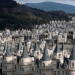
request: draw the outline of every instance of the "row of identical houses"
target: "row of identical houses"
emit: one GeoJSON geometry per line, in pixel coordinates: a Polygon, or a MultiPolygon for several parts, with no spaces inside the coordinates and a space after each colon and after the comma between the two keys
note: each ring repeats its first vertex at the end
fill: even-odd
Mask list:
{"type": "Polygon", "coordinates": [[[59,45],[58,40],[55,44],[53,40],[51,44],[50,47],[44,39],[43,38],[41,42],[37,42],[37,40],[34,42],[30,42],[32,41],[28,38],[26,42],[22,43],[22,41],[19,41],[17,49],[15,51],[11,44],[9,42],[5,42],[4,49],[1,42],[0,43],[0,70],[1,70],[3,75],[75,75],[75,46],[74,44],[71,50],[70,49],[66,49],[66,44],[62,43],[60,47],[60,43],[59,45]]]}
{"type": "Polygon", "coordinates": [[[36,25],[32,31],[27,30],[23,29],[21,30],[11,31],[7,29],[5,31],[1,31],[0,34],[0,72],[4,75],[75,75],[75,46],[74,44],[68,45],[67,43],[67,39],[68,35],[72,36],[72,39],[75,39],[75,33],[74,29],[75,29],[74,23],[75,25],[75,20],[67,22],[65,21],[60,21],[54,20],[56,21],[50,21],[50,23],[49,24],[45,24],[38,26],[36,25]],[[57,40],[55,43],[54,39],[57,40]],[[48,41],[48,42],[46,41],[47,39],[48,41]]]}

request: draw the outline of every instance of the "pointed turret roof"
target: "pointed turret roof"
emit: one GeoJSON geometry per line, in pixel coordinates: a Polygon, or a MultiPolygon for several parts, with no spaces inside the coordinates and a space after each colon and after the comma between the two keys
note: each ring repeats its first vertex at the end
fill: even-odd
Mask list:
{"type": "Polygon", "coordinates": [[[39,45],[38,47],[37,42],[35,42],[34,49],[35,51],[40,50],[39,45]]]}
{"type": "Polygon", "coordinates": [[[61,52],[58,46],[58,42],[57,40],[56,46],[54,52],[54,53],[58,53],[61,52]]]}
{"type": "Polygon", "coordinates": [[[54,46],[54,39],[52,42],[52,46],[54,46]]]}
{"type": "Polygon", "coordinates": [[[31,43],[30,49],[34,49],[32,44],[31,43]]]}
{"type": "Polygon", "coordinates": [[[21,57],[24,58],[28,58],[29,56],[28,52],[27,51],[26,45],[24,44],[23,52],[21,57]]]}
{"type": "Polygon", "coordinates": [[[61,50],[65,50],[64,43],[63,41],[61,50]]]}
{"type": "Polygon", "coordinates": [[[44,52],[43,56],[42,61],[49,61],[50,59],[50,57],[49,57],[46,45],[45,44],[44,52]]]}
{"type": "Polygon", "coordinates": [[[22,42],[20,40],[18,46],[18,51],[21,50],[22,50],[22,42]]]}
{"type": "Polygon", "coordinates": [[[75,44],[71,53],[70,60],[75,60],[75,44]]]}
{"type": "Polygon", "coordinates": [[[30,42],[29,36],[28,35],[27,42],[30,42]]]}
{"type": "Polygon", "coordinates": [[[6,50],[5,57],[9,57],[12,56],[12,52],[10,52],[10,49],[8,43],[7,45],[7,49],[6,50]]]}
{"type": "Polygon", "coordinates": [[[43,39],[42,37],[42,41],[45,41],[44,37],[43,39]]]}
{"type": "Polygon", "coordinates": [[[3,52],[1,48],[2,47],[2,43],[0,41],[0,52],[2,53],[3,52]]]}
{"type": "Polygon", "coordinates": [[[46,50],[49,49],[50,49],[47,43],[45,45],[46,50]]]}
{"type": "Polygon", "coordinates": [[[4,50],[6,51],[7,49],[7,42],[5,42],[4,50]]]}

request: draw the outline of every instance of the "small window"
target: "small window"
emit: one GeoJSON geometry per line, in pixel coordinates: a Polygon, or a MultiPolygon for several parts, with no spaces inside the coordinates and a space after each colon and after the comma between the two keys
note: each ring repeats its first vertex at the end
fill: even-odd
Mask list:
{"type": "Polygon", "coordinates": [[[21,66],[20,69],[21,71],[21,66]]]}
{"type": "Polygon", "coordinates": [[[43,66],[45,66],[45,63],[43,63],[43,66]]]}
{"type": "Polygon", "coordinates": [[[64,75],[64,71],[62,71],[62,75],[64,75]]]}
{"type": "Polygon", "coordinates": [[[72,61],[72,66],[74,66],[74,63],[72,61]]]}
{"type": "Polygon", "coordinates": [[[7,66],[4,67],[7,69],[7,66]]]}
{"type": "Polygon", "coordinates": [[[16,70],[16,65],[15,68],[16,70]]]}
{"type": "Polygon", "coordinates": [[[61,56],[61,54],[58,55],[61,56]]]}
{"type": "Polygon", "coordinates": [[[67,72],[65,72],[65,75],[67,75],[67,72]]]}
{"type": "Polygon", "coordinates": [[[45,73],[42,74],[45,75],[45,73]]]}
{"type": "Polygon", "coordinates": [[[58,71],[58,75],[60,75],[60,71],[58,71]]]}
{"type": "Polygon", "coordinates": [[[56,71],[54,71],[54,75],[56,75],[56,71]]]}
{"type": "Polygon", "coordinates": [[[34,71],[34,67],[32,67],[32,71],[34,71]]]}
{"type": "Polygon", "coordinates": [[[37,55],[39,55],[39,52],[37,52],[37,55]]]}
{"type": "Polygon", "coordinates": [[[23,73],[24,71],[24,69],[22,68],[23,73]]]}

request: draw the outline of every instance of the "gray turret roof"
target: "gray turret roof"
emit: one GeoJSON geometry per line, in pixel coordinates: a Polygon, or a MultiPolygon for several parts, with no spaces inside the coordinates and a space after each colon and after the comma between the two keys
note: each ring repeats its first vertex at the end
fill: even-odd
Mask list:
{"type": "Polygon", "coordinates": [[[33,44],[31,44],[30,49],[34,49],[33,44]]]}
{"type": "Polygon", "coordinates": [[[49,57],[46,45],[45,44],[44,52],[43,56],[42,61],[49,61],[50,59],[50,57],[49,57]]]}
{"type": "Polygon", "coordinates": [[[21,57],[24,58],[28,58],[29,56],[28,51],[27,53],[27,49],[25,45],[24,43],[24,45],[23,52],[21,57]]]}
{"type": "Polygon", "coordinates": [[[1,48],[2,47],[2,43],[0,41],[0,52],[2,53],[3,52],[1,48]]]}
{"type": "Polygon", "coordinates": [[[12,56],[12,52],[10,52],[10,49],[8,43],[7,45],[7,49],[6,50],[5,57],[9,57],[12,56]]]}
{"type": "Polygon", "coordinates": [[[75,60],[75,44],[71,53],[70,60],[75,60]]]}
{"type": "Polygon", "coordinates": [[[6,51],[7,47],[7,42],[5,42],[4,50],[6,51]]]}
{"type": "Polygon", "coordinates": [[[28,35],[27,42],[30,42],[29,36],[28,35]]]}
{"type": "Polygon", "coordinates": [[[52,46],[54,46],[54,39],[52,42],[52,46]]]}
{"type": "Polygon", "coordinates": [[[47,43],[45,45],[46,50],[49,49],[50,49],[47,43]]]}
{"type": "Polygon", "coordinates": [[[18,46],[18,51],[21,50],[22,50],[22,42],[20,40],[18,46]]]}
{"type": "Polygon", "coordinates": [[[64,43],[63,41],[61,50],[65,50],[64,43]]]}
{"type": "Polygon", "coordinates": [[[58,42],[57,41],[56,46],[54,52],[54,53],[58,53],[61,52],[61,51],[58,46],[58,42]]]}
{"type": "Polygon", "coordinates": [[[38,42],[35,42],[34,49],[35,51],[40,50],[40,48],[38,44],[36,43],[38,42]]]}
{"type": "Polygon", "coordinates": [[[43,39],[42,37],[42,41],[45,41],[44,37],[43,39]]]}

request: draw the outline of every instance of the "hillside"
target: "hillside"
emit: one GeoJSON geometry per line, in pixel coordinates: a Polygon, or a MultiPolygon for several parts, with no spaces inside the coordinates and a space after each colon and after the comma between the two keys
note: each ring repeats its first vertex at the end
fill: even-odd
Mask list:
{"type": "Polygon", "coordinates": [[[56,10],[54,11],[59,10],[60,10],[64,11],[68,13],[75,13],[75,9],[74,11],[75,7],[75,6],[64,4],[52,2],[43,2],[41,3],[26,3],[25,5],[29,6],[30,7],[40,9],[45,11],[49,11],[56,10]]]}
{"type": "Polygon", "coordinates": [[[64,20],[64,19],[68,21],[70,18],[68,18],[68,14],[63,11],[57,11],[59,12],[55,11],[50,13],[51,12],[46,12],[42,10],[35,9],[24,5],[19,5],[21,4],[16,3],[16,1],[12,0],[0,0],[0,30],[2,30],[6,28],[8,28],[12,30],[24,28],[28,29],[32,29],[32,27],[36,24],[41,24],[49,22],[51,20],[59,19],[64,20]],[[58,13],[53,13],[56,12],[58,13]],[[59,14],[60,13],[62,14],[59,14]]]}

